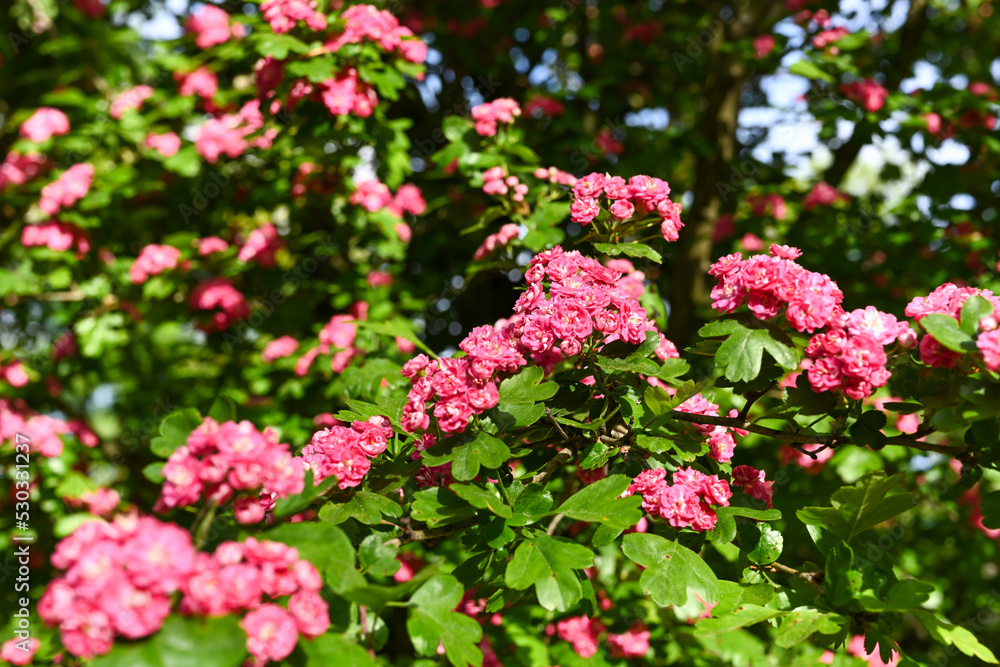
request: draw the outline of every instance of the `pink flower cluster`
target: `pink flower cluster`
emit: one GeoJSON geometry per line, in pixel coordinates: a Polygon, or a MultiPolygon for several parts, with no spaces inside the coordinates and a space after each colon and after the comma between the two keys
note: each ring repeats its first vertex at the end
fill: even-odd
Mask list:
{"type": "Polygon", "coordinates": [[[377,179],[368,179],[356,182],[356,188],[349,200],[351,204],[363,206],[366,210],[373,212],[385,209],[394,216],[402,218],[404,214],[421,215],[426,211],[426,203],[418,186],[411,184],[402,184],[394,196],[388,187],[377,179]]]}
{"type": "Polygon", "coordinates": [[[320,31],[327,29],[327,20],[325,15],[316,10],[317,6],[316,0],[266,0],[261,5],[261,10],[264,20],[268,22],[275,33],[281,34],[286,33],[293,29],[299,21],[304,21],[311,30],[320,31]]]}
{"type": "Polygon", "coordinates": [[[299,346],[299,342],[291,336],[285,335],[269,342],[264,349],[262,353],[262,360],[269,364],[277,359],[290,356],[296,352],[299,346]]]}
{"type": "Polygon", "coordinates": [[[70,207],[87,194],[92,184],[94,176],[94,166],[88,163],[80,163],[70,167],[55,180],[42,188],[39,206],[42,212],[48,215],[56,215],[64,207],[70,207]]]}
{"type": "Polygon", "coordinates": [[[518,177],[513,175],[505,176],[505,169],[501,166],[497,166],[487,170],[483,175],[484,183],[483,190],[486,194],[495,195],[506,195],[512,187],[513,189],[512,200],[516,202],[524,201],[525,196],[528,192],[529,188],[526,184],[521,183],[518,177]]]}
{"type": "Polygon", "coordinates": [[[872,305],[862,309],[857,309],[848,314],[840,314],[827,323],[828,330],[813,336],[806,348],[806,355],[814,361],[808,371],[808,377],[814,391],[820,392],[840,389],[849,398],[857,400],[871,395],[874,389],[885,385],[891,375],[885,366],[887,362],[884,346],[893,344],[898,338],[915,336],[906,322],[897,322],[895,316],[881,312],[872,305]]]}
{"type": "Polygon", "coordinates": [[[279,443],[277,434],[268,427],[261,434],[250,421],[220,423],[207,416],[203,423],[191,432],[185,444],[172,453],[163,467],[164,483],[154,510],[160,512],[195,504],[204,498],[221,505],[228,502],[236,495],[235,514],[239,523],[256,523],[262,520],[277,498],[283,498],[302,492],[304,482],[303,460],[292,457],[287,444],[279,443]]]}
{"type": "Polygon", "coordinates": [[[178,91],[181,96],[190,96],[197,95],[207,100],[212,98],[216,93],[218,89],[218,80],[216,74],[206,67],[202,66],[191,72],[174,72],[173,77],[179,86],[178,91]]]}
{"type": "Polygon", "coordinates": [[[560,638],[571,643],[574,650],[577,654],[586,659],[591,657],[597,653],[600,636],[604,630],[603,624],[596,619],[592,619],[585,615],[563,619],[556,624],[556,629],[560,638]]]}
{"type": "Polygon", "coordinates": [[[51,565],[66,572],[50,583],[38,604],[38,614],[47,625],[58,625],[63,645],[73,655],[87,659],[110,652],[116,634],[131,639],[146,637],[159,629],[170,612],[172,594],[179,590],[196,569],[196,552],[188,533],[176,525],[162,523],[154,518],[120,514],[112,523],[88,520],[58,544],[51,558],[51,565]]]}
{"type": "Polygon", "coordinates": [[[505,246],[519,235],[519,228],[517,224],[513,223],[509,223],[502,226],[498,232],[488,235],[473,255],[473,259],[480,260],[493,253],[497,248],[505,246]]]}
{"type": "Polygon", "coordinates": [[[234,26],[230,30],[230,15],[222,8],[209,4],[201,4],[188,21],[187,26],[188,30],[196,34],[195,43],[199,48],[204,49],[227,42],[231,36],[237,38],[242,36],[242,26],[234,26]]]}
{"type": "Polygon", "coordinates": [[[0,166],[0,191],[11,185],[22,185],[36,176],[48,162],[45,156],[35,153],[31,153],[23,155],[15,151],[10,151],[0,166]]]}
{"type": "Polygon", "coordinates": [[[496,136],[498,129],[498,123],[512,123],[516,117],[521,116],[521,109],[517,102],[511,98],[500,98],[494,101],[474,106],[470,112],[475,123],[475,131],[482,136],[496,136]]]}
{"type": "Polygon", "coordinates": [[[321,575],[309,561],[300,559],[296,549],[279,542],[260,540],[251,537],[242,542],[225,542],[218,547],[213,555],[198,553],[193,575],[185,582],[180,610],[186,614],[217,616],[249,610],[240,623],[247,636],[247,650],[255,660],[254,665],[265,665],[268,660],[281,661],[294,650],[300,634],[308,638],[315,638],[325,633],[330,625],[328,606],[319,593],[323,585],[321,575]],[[274,601],[289,595],[286,609],[274,601]],[[271,600],[263,603],[265,596],[271,600]]]}
{"type": "Polygon", "coordinates": [[[553,98],[546,96],[540,96],[533,99],[527,103],[524,109],[524,114],[538,118],[560,115],[566,112],[566,106],[561,102],[553,98]]]}
{"type": "MultiPolygon", "coordinates": [[[[841,39],[849,35],[849,31],[843,27],[836,27],[819,33],[813,37],[812,42],[815,49],[823,49],[828,45],[841,39]]],[[[840,52],[835,46],[830,52],[835,55],[840,52]]]]}
{"type": "Polygon", "coordinates": [[[77,249],[77,256],[81,257],[89,251],[90,247],[89,235],[83,230],[73,224],[53,221],[43,223],[26,225],[22,231],[21,242],[26,247],[35,247],[44,246],[54,251],[60,252],[69,250],[75,245],[77,249]]]}
{"type": "Polygon", "coordinates": [[[278,236],[277,229],[273,223],[265,223],[252,231],[244,244],[240,249],[238,257],[240,261],[247,262],[254,260],[263,267],[273,267],[275,263],[275,252],[285,246],[278,236]]]}
{"type": "Polygon", "coordinates": [[[380,101],[373,87],[358,77],[358,73],[356,68],[351,67],[338,74],[335,78],[329,79],[320,84],[320,93],[323,102],[332,115],[344,115],[353,113],[360,117],[365,118],[369,117],[380,101]]]}
{"type": "Polygon", "coordinates": [[[572,174],[568,172],[562,171],[554,167],[549,167],[548,169],[542,168],[537,168],[533,174],[536,178],[549,181],[550,183],[562,185],[569,187],[573,187],[576,183],[578,179],[572,174]]]}
{"type": "Polygon", "coordinates": [[[28,384],[29,378],[22,362],[18,360],[16,360],[9,364],[0,364],[0,381],[4,381],[14,387],[22,387],[28,384]]]}
{"type": "MultiPolygon", "coordinates": [[[[980,320],[977,347],[983,356],[986,367],[994,371],[1000,371],[1000,330],[997,325],[1000,320],[1000,298],[990,291],[969,287],[959,287],[950,282],[937,287],[929,296],[914,298],[905,309],[905,314],[919,321],[924,317],[931,314],[939,314],[951,317],[959,321],[962,307],[971,296],[979,296],[988,300],[994,307],[993,313],[980,320]]],[[[942,346],[929,333],[920,340],[919,349],[922,362],[932,366],[949,368],[954,366],[961,355],[942,346]]]]}
{"type": "Polygon", "coordinates": [[[38,414],[28,408],[22,399],[10,401],[0,397],[0,443],[14,440],[17,433],[25,434],[31,442],[32,453],[37,453],[45,457],[57,457],[62,453],[64,445],[61,435],[72,434],[86,447],[95,447],[99,440],[92,430],[81,420],[73,420],[69,422],[47,415],[38,414]]]}
{"type": "Polygon", "coordinates": [[[637,214],[641,217],[648,214],[656,213],[662,218],[661,233],[667,241],[676,241],[679,237],[679,231],[684,226],[680,219],[681,205],[673,202],[669,198],[671,190],[666,182],[654,177],[641,175],[631,177],[627,182],[621,177],[594,172],[578,180],[573,187],[573,201],[570,209],[572,221],[586,226],[599,215],[602,209],[599,197],[606,196],[610,203],[606,204],[611,215],[617,222],[629,219],[637,214]]]}
{"type": "Polygon", "coordinates": [[[666,482],[667,471],[661,468],[653,468],[639,474],[625,492],[626,497],[637,493],[642,496],[642,507],[649,515],[662,517],[674,528],[690,527],[698,531],[708,531],[714,528],[718,518],[711,505],[727,507],[732,494],[728,483],[715,475],[706,475],[693,468],[681,468],[672,474],[673,485],[666,482]]]}
{"type": "Polygon", "coordinates": [[[773,491],[773,481],[765,481],[765,472],[746,465],[735,466],[732,472],[732,486],[737,487],[742,487],[743,492],[752,497],[765,503],[768,508],[772,507],[773,491]]]}
{"type": "Polygon", "coordinates": [[[167,158],[171,157],[179,151],[181,144],[181,139],[175,132],[167,132],[160,134],[149,133],[146,137],[143,145],[147,148],[157,151],[162,157],[167,158]]]}
{"type": "Polygon", "coordinates": [[[212,236],[198,239],[196,243],[199,255],[204,257],[212,254],[226,251],[229,247],[228,242],[221,238],[216,236],[212,236]]]}
{"type": "Polygon", "coordinates": [[[390,12],[367,4],[353,5],[343,12],[340,18],[345,22],[345,31],[335,39],[326,43],[325,48],[332,53],[340,49],[343,45],[362,42],[365,38],[377,43],[387,51],[397,50],[407,61],[421,63],[426,60],[427,46],[423,41],[415,37],[410,29],[399,25],[398,19],[390,12]]]}
{"type": "Polygon", "coordinates": [[[117,95],[111,104],[110,111],[111,118],[120,119],[126,110],[133,109],[141,109],[143,102],[154,94],[154,89],[150,86],[143,84],[126,90],[117,95]]]}
{"type": "Polygon", "coordinates": [[[90,490],[86,491],[77,498],[64,498],[65,502],[72,507],[79,507],[84,506],[89,513],[98,517],[110,517],[121,503],[121,498],[117,491],[109,488],[105,488],[101,487],[94,490],[90,490]]]}
{"type": "Polygon", "coordinates": [[[772,35],[768,34],[756,36],[753,43],[755,58],[759,60],[767,57],[774,49],[776,45],[776,41],[772,35]]]}
{"type": "Polygon", "coordinates": [[[151,244],[142,248],[138,256],[129,269],[130,279],[135,284],[141,284],[145,282],[152,276],[161,274],[164,270],[177,268],[181,254],[180,250],[171,246],[151,244]]]}
{"type": "Polygon", "coordinates": [[[314,433],[309,443],[301,452],[302,458],[313,472],[315,485],[332,475],[336,477],[340,489],[358,486],[371,467],[370,460],[385,451],[388,441],[395,435],[388,417],[374,416],[365,421],[354,421],[350,427],[336,425],[314,433]]]}
{"type": "Polygon", "coordinates": [[[319,345],[310,349],[297,361],[295,369],[296,375],[303,376],[307,373],[315,358],[321,354],[328,354],[333,347],[338,349],[331,361],[331,369],[335,372],[342,372],[346,369],[352,358],[361,354],[362,350],[353,346],[357,331],[357,326],[353,321],[365,319],[367,306],[364,302],[359,302],[351,309],[357,314],[335,314],[319,333],[319,345]]]}
{"type": "Polygon", "coordinates": [[[864,80],[847,84],[842,84],[840,87],[841,92],[849,99],[861,105],[869,112],[876,112],[882,108],[889,93],[887,89],[869,78],[864,80]]]}
{"type": "Polygon", "coordinates": [[[847,195],[840,192],[825,182],[821,181],[815,185],[803,199],[803,205],[806,211],[811,210],[817,206],[830,206],[838,202],[847,203],[851,198],[847,195]]]}
{"type": "Polygon", "coordinates": [[[202,329],[208,331],[223,331],[236,321],[251,314],[242,293],[237,290],[228,279],[221,277],[215,277],[204,281],[192,289],[189,298],[189,305],[196,310],[212,310],[219,307],[222,311],[213,313],[211,325],[199,325],[202,329]]]}
{"type": "Polygon", "coordinates": [[[763,217],[767,215],[773,216],[777,220],[784,220],[787,214],[787,207],[785,199],[781,195],[774,193],[768,193],[766,194],[759,194],[750,196],[747,201],[751,208],[752,215],[756,217],[763,217]]]}
{"type": "Polygon", "coordinates": [[[35,143],[41,143],[53,136],[69,134],[70,128],[70,123],[66,114],[57,109],[49,107],[40,107],[26,120],[20,125],[20,135],[25,138],[35,143]]]}
{"type": "Polygon", "coordinates": [[[237,114],[226,114],[218,118],[212,118],[203,123],[196,131],[195,149],[211,164],[215,164],[223,153],[232,159],[238,157],[251,146],[267,149],[276,134],[276,130],[272,129],[251,140],[246,137],[264,128],[264,120],[260,110],[259,99],[246,103],[237,114]]]}
{"type": "Polygon", "coordinates": [[[5,661],[18,666],[29,665],[40,646],[40,641],[35,637],[31,637],[23,640],[17,637],[5,641],[0,648],[0,661],[5,661]]]}
{"type": "MultiPolygon", "coordinates": [[[[733,433],[743,436],[747,435],[748,431],[741,429],[722,426],[695,423],[694,426],[701,434],[709,436],[710,456],[715,460],[721,462],[729,462],[734,452],[736,444],[733,433]]],[[[713,416],[719,416],[718,410],[719,406],[705,399],[699,392],[676,408],[680,412],[713,416]]],[[[734,409],[729,412],[729,417],[734,417],[739,413],[734,409]]]]}
{"type": "Polygon", "coordinates": [[[770,245],[771,255],[756,255],[744,260],[741,253],[735,253],[722,258],[710,267],[709,273],[718,279],[711,293],[713,307],[719,312],[730,313],[747,301],[750,309],[758,319],[769,319],[776,316],[787,305],[786,318],[797,331],[812,332],[844,314],[840,304],[844,295],[828,276],[806,270],[794,261],[802,253],[798,249],[777,245],[770,245]]]}

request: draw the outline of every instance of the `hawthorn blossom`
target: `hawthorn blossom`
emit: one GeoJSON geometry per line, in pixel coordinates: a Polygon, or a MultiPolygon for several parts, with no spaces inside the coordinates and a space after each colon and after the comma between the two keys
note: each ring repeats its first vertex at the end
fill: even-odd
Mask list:
{"type": "Polygon", "coordinates": [[[44,214],[55,215],[63,208],[72,206],[89,192],[94,176],[94,166],[88,163],[79,163],[70,167],[55,180],[42,188],[39,203],[39,207],[44,214]]]}
{"type": "Polygon", "coordinates": [[[49,107],[40,107],[26,120],[21,124],[19,132],[21,136],[35,143],[41,143],[53,136],[69,134],[70,128],[70,122],[65,113],[57,109],[49,107]]]}

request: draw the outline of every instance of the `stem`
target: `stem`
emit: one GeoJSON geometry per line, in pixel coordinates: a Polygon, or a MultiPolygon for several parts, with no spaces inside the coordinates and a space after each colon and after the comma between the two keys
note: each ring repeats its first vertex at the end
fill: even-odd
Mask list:
{"type": "MultiPolygon", "coordinates": [[[[777,430],[746,422],[738,417],[733,418],[713,416],[674,411],[669,414],[676,420],[689,422],[738,428],[786,442],[804,444],[819,444],[831,447],[841,444],[856,444],[849,438],[838,435],[805,435],[777,430]]],[[[909,436],[895,436],[887,438],[887,445],[910,447],[919,450],[939,453],[951,456],[957,456],[971,451],[970,447],[942,445],[919,441],[909,436]]]]}
{"type": "Polygon", "coordinates": [[[775,562],[761,566],[750,565],[750,569],[754,569],[780,573],[802,579],[817,589],[822,592],[823,590],[818,582],[823,576],[823,572],[803,572],[775,562]]]}
{"type": "Polygon", "coordinates": [[[214,521],[217,507],[215,501],[211,501],[202,507],[198,514],[192,527],[192,533],[196,549],[201,549],[204,545],[208,536],[209,529],[214,521]]]}
{"type": "Polygon", "coordinates": [[[393,545],[398,547],[410,543],[418,541],[430,540],[448,536],[465,530],[477,524],[479,520],[472,518],[442,528],[422,530],[414,530],[409,527],[409,520],[407,519],[402,527],[403,533],[400,537],[389,540],[384,543],[387,545],[393,545]]]}
{"type": "Polygon", "coordinates": [[[559,467],[565,463],[572,457],[574,453],[572,449],[568,447],[561,447],[555,457],[548,462],[537,474],[532,477],[529,483],[535,483],[544,484],[555,472],[559,467]]]}

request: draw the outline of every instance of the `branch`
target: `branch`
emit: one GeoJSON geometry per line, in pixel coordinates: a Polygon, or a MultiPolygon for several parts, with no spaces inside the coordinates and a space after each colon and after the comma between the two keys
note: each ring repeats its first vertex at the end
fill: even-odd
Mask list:
{"type": "Polygon", "coordinates": [[[537,474],[532,477],[529,483],[535,483],[544,484],[555,472],[558,468],[564,464],[573,456],[574,452],[570,447],[561,447],[555,457],[548,462],[537,474]]]}
{"type": "Polygon", "coordinates": [[[412,529],[409,524],[409,518],[402,520],[400,527],[403,532],[401,536],[387,541],[384,544],[398,546],[418,541],[431,540],[452,535],[463,531],[477,524],[479,521],[476,517],[437,529],[416,530],[412,529]]]}
{"type": "MultiPolygon", "coordinates": [[[[836,435],[806,435],[786,432],[746,422],[738,417],[722,417],[690,413],[673,410],[670,414],[675,419],[686,422],[739,428],[786,442],[802,444],[819,444],[831,447],[841,444],[857,444],[847,437],[836,435]]],[[[887,445],[901,446],[953,456],[957,456],[972,451],[967,447],[960,447],[930,443],[917,440],[909,436],[902,435],[887,438],[887,445]]]]}
{"type": "Polygon", "coordinates": [[[824,577],[824,573],[820,571],[814,572],[802,572],[776,562],[761,566],[749,565],[750,569],[762,570],[774,573],[780,573],[799,578],[807,582],[821,592],[824,591],[818,581],[824,577]]]}

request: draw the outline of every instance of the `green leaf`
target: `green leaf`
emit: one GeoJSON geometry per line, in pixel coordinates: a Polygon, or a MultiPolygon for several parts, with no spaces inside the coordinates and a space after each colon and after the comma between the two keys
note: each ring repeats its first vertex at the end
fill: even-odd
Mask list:
{"type": "Polygon", "coordinates": [[[358,558],[361,569],[366,573],[382,577],[390,576],[399,570],[401,564],[396,558],[398,547],[386,544],[386,537],[379,534],[372,534],[365,538],[361,543],[358,550],[358,558]]]}
{"type": "Polygon", "coordinates": [[[545,407],[543,403],[521,404],[516,404],[500,402],[494,409],[495,421],[502,432],[515,428],[520,428],[532,425],[545,415],[545,407]]]}
{"type": "Polygon", "coordinates": [[[694,634],[699,635],[713,635],[720,634],[751,625],[784,614],[779,610],[751,604],[740,605],[737,610],[729,613],[721,614],[697,622],[694,627],[694,634]]]}
{"type": "Polygon", "coordinates": [[[313,83],[321,83],[334,77],[337,72],[337,63],[330,58],[322,57],[314,57],[307,60],[294,61],[287,64],[285,69],[288,73],[297,77],[306,77],[313,83]]]}
{"type": "Polygon", "coordinates": [[[579,467],[586,470],[591,470],[599,468],[605,465],[608,461],[617,451],[600,441],[596,441],[580,450],[579,467]]]}
{"type": "Polygon", "coordinates": [[[478,473],[481,466],[487,468],[497,469],[510,458],[510,451],[505,442],[481,431],[474,434],[471,439],[467,437],[449,438],[424,451],[423,455],[426,465],[437,466],[452,460],[452,473],[456,480],[465,481],[473,479],[478,473]]]}
{"type": "Polygon", "coordinates": [[[759,524],[744,524],[739,530],[742,549],[750,562],[760,565],[764,565],[774,562],[780,556],[783,545],[783,537],[781,533],[773,529],[766,523],[759,524]]]}
{"type": "Polygon", "coordinates": [[[613,372],[632,372],[647,375],[656,375],[659,369],[656,363],[649,358],[654,352],[659,342],[659,335],[654,331],[649,331],[643,343],[626,357],[622,358],[599,356],[596,361],[597,365],[605,370],[613,372]]]}
{"type": "Polygon", "coordinates": [[[860,605],[867,610],[877,612],[909,612],[915,609],[919,609],[928,601],[935,590],[934,586],[912,579],[897,581],[890,590],[885,601],[879,599],[870,594],[858,597],[860,605]]]}
{"type": "Polygon", "coordinates": [[[308,640],[300,637],[299,645],[308,658],[302,667],[327,667],[332,664],[341,667],[376,667],[376,664],[365,648],[341,635],[333,634],[325,634],[313,640],[308,640]]]}
{"type": "Polygon", "coordinates": [[[505,504],[491,483],[488,488],[470,484],[453,484],[449,487],[456,495],[465,500],[474,507],[488,510],[494,514],[503,518],[509,518],[513,515],[511,508],[505,504]]]}
{"type": "Polygon", "coordinates": [[[993,304],[982,296],[975,295],[969,297],[964,303],[961,309],[960,316],[960,329],[970,336],[974,336],[978,333],[980,321],[985,317],[993,314],[994,310],[993,304]]]}
{"type": "Polygon", "coordinates": [[[542,230],[555,225],[565,219],[569,214],[570,203],[566,201],[559,201],[539,205],[525,221],[525,226],[530,230],[542,230]]]}
{"type": "Polygon", "coordinates": [[[150,449],[153,454],[166,459],[178,448],[184,445],[190,433],[204,421],[198,411],[193,408],[182,408],[167,416],[160,425],[160,436],[152,439],[150,443],[150,449]]]}
{"type": "Polygon", "coordinates": [[[284,34],[277,34],[270,31],[265,31],[254,36],[256,43],[256,49],[258,53],[264,56],[270,55],[279,60],[283,60],[287,58],[289,51],[301,54],[309,52],[309,45],[294,37],[284,34]]]}
{"type": "Polygon", "coordinates": [[[306,508],[318,497],[334,486],[337,482],[336,476],[332,475],[323,480],[318,486],[313,484],[313,470],[307,470],[305,474],[303,492],[284,498],[279,498],[275,504],[274,513],[275,517],[282,517],[294,515],[306,508]]]}
{"type": "Polygon", "coordinates": [[[716,362],[724,367],[726,378],[735,382],[754,380],[760,373],[764,350],[768,352],[780,366],[789,370],[796,368],[799,360],[797,351],[774,339],[766,329],[749,329],[735,320],[729,319],[710,323],[702,328],[699,333],[704,336],[715,336],[728,334],[728,338],[723,342],[716,353],[716,362]]]}
{"type": "Polygon", "coordinates": [[[841,542],[828,551],[825,566],[825,588],[835,606],[841,606],[849,604],[859,593],[863,584],[862,573],[854,568],[854,557],[853,550],[847,545],[841,542]]]}
{"type": "Polygon", "coordinates": [[[443,487],[432,487],[415,492],[412,507],[412,517],[426,523],[432,527],[469,518],[475,514],[475,510],[451,491],[443,487]]]}
{"type": "Polygon", "coordinates": [[[831,43],[842,51],[849,51],[868,46],[871,42],[871,36],[865,29],[857,32],[849,34],[831,43]]]}
{"type": "Polygon", "coordinates": [[[623,552],[632,561],[647,568],[640,577],[640,584],[645,592],[650,595],[655,603],[661,607],[685,605],[690,595],[698,595],[707,603],[719,601],[719,582],[711,568],[694,552],[676,542],[669,541],[659,536],[646,533],[633,533],[623,537],[623,552]]]}
{"type": "Polygon", "coordinates": [[[981,509],[983,520],[983,524],[986,528],[993,529],[1000,528],[1000,491],[995,491],[983,497],[981,503],[981,509]]]}
{"type": "Polygon", "coordinates": [[[912,493],[888,494],[904,477],[904,473],[899,473],[887,478],[884,472],[876,471],[863,476],[855,485],[841,488],[831,498],[833,507],[805,507],[797,511],[798,518],[808,525],[820,526],[849,542],[859,534],[884,522],[913,507],[917,496],[912,493]]]}
{"type": "Polygon", "coordinates": [[[764,510],[731,505],[727,507],[716,507],[715,510],[719,516],[725,515],[746,517],[758,521],[774,521],[780,519],[782,515],[780,510],[771,508],[764,510]]]}
{"type": "Polygon", "coordinates": [[[513,515],[507,523],[512,526],[520,526],[529,524],[542,517],[549,515],[553,502],[553,498],[550,492],[544,489],[540,483],[532,483],[525,486],[514,502],[513,515]]]}
{"type": "Polygon", "coordinates": [[[330,502],[323,506],[319,513],[319,519],[335,525],[352,518],[366,525],[376,525],[382,522],[383,515],[392,518],[399,518],[403,511],[399,504],[384,496],[366,491],[356,491],[350,499],[343,503],[330,502]]]}
{"type": "Polygon", "coordinates": [[[236,405],[232,398],[225,394],[220,394],[212,404],[209,411],[208,416],[220,423],[228,421],[232,421],[236,420],[236,405]]]}
{"type": "Polygon", "coordinates": [[[552,512],[583,521],[600,523],[623,529],[634,525],[644,516],[640,508],[641,498],[635,495],[624,498],[619,497],[628,487],[632,480],[624,475],[613,475],[586,486],[569,498],[558,508],[552,512]]]}
{"type": "Polygon", "coordinates": [[[544,372],[540,366],[533,365],[527,367],[515,375],[505,380],[500,384],[499,391],[500,402],[506,404],[531,404],[549,399],[557,393],[559,385],[554,382],[543,382],[544,372]]]}
{"type": "Polygon", "coordinates": [[[790,648],[799,644],[815,633],[827,635],[838,633],[846,619],[840,615],[805,609],[790,612],[784,616],[778,630],[774,643],[781,648],[790,648]]]}
{"type": "Polygon", "coordinates": [[[599,252],[614,256],[624,254],[630,257],[648,259],[659,264],[663,262],[662,256],[647,245],[640,243],[622,243],[618,244],[606,243],[594,243],[594,248],[599,252]]]}
{"type": "Polygon", "coordinates": [[[940,314],[929,314],[920,319],[919,323],[928,333],[944,347],[955,352],[962,353],[977,350],[976,345],[971,335],[960,329],[958,322],[951,316],[940,314]]]}
{"type": "Polygon", "coordinates": [[[820,69],[819,67],[810,61],[803,59],[792,64],[789,68],[789,73],[800,75],[812,80],[818,79],[833,84],[835,79],[829,74],[820,69]]]}
{"type": "Polygon", "coordinates": [[[989,648],[983,646],[971,632],[963,627],[954,625],[940,620],[930,612],[918,610],[909,612],[917,618],[934,639],[944,644],[953,645],[966,655],[978,658],[991,664],[998,664],[997,659],[989,648]]]}
{"type": "Polygon", "coordinates": [[[564,612],[570,609],[582,596],[582,587],[572,570],[590,567],[593,563],[594,554],[587,548],[563,537],[552,537],[542,533],[529,532],[524,540],[518,547],[508,565],[505,576],[506,585],[517,590],[522,590],[534,586],[540,604],[547,610],[564,612]]]}
{"type": "Polygon", "coordinates": [[[869,410],[862,414],[860,418],[850,427],[849,434],[856,444],[878,450],[885,446],[887,439],[880,429],[886,425],[887,419],[885,413],[878,410],[869,410]]]}
{"type": "Polygon", "coordinates": [[[262,537],[269,540],[281,542],[297,548],[299,557],[310,561],[322,572],[328,572],[327,580],[335,592],[340,593],[350,588],[363,585],[365,580],[355,568],[355,551],[348,537],[339,527],[327,523],[301,522],[282,524],[265,532],[262,537]]]}
{"type": "Polygon", "coordinates": [[[155,484],[162,484],[165,479],[162,472],[165,462],[154,462],[144,467],[142,471],[144,477],[155,484]]]}
{"type": "Polygon", "coordinates": [[[239,626],[239,619],[233,615],[214,618],[189,618],[173,615],[167,618],[161,629],[151,637],[137,643],[117,642],[111,652],[95,659],[90,664],[94,667],[189,667],[193,665],[208,667],[238,667],[247,655],[245,634],[239,626]]]}
{"type": "Polygon", "coordinates": [[[189,145],[181,148],[176,154],[162,160],[163,167],[167,170],[175,173],[186,178],[193,178],[197,176],[201,169],[202,158],[193,145],[189,145]]]}
{"type": "Polygon", "coordinates": [[[482,637],[481,627],[475,620],[464,614],[452,611],[462,599],[464,589],[455,577],[448,575],[438,575],[428,580],[410,599],[411,612],[406,626],[414,647],[420,655],[435,656],[439,644],[443,644],[446,655],[454,667],[466,667],[470,664],[478,666],[482,664],[483,656],[477,645],[482,637]]]}

